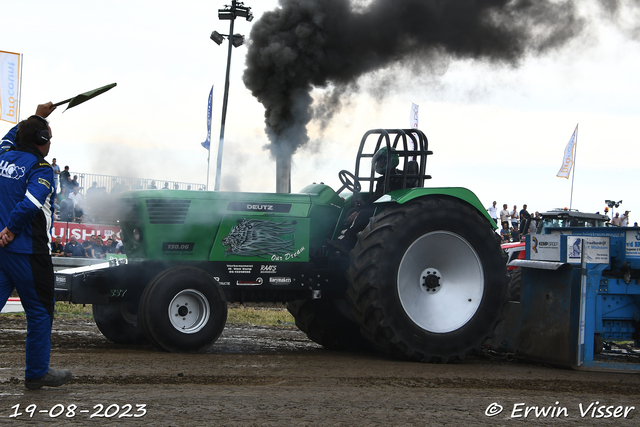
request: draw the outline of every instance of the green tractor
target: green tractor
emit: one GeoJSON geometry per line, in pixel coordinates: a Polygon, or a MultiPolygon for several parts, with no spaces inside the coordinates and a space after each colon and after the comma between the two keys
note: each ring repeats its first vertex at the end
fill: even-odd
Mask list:
{"type": "Polygon", "coordinates": [[[508,279],[504,257],[495,225],[475,195],[465,188],[425,188],[428,142],[421,130],[404,130],[371,130],[364,135],[358,150],[354,173],[343,170],[338,175],[343,186],[337,191],[322,183],[309,185],[296,194],[246,193],[167,190],[130,191],[121,195],[119,226],[129,262],[99,269],[56,272],[56,299],[66,301],[93,304],[94,318],[101,332],[112,342],[126,344],[149,342],[164,352],[200,352],[212,347],[225,326],[228,302],[285,302],[297,325],[312,340],[330,349],[376,348],[401,359],[445,362],[462,357],[485,342],[501,318],[508,279]],[[368,209],[354,210],[367,217],[353,242],[345,250],[337,251],[335,243],[353,223],[348,220],[357,204],[364,203],[368,209]],[[382,150],[385,162],[396,167],[379,176],[371,160],[382,150]]]}

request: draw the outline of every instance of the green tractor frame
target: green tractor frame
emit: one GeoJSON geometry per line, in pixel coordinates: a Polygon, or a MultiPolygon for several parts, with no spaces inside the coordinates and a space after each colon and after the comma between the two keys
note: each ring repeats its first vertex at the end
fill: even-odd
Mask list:
{"type": "Polygon", "coordinates": [[[310,184],[296,194],[248,193],[165,190],[144,190],[122,193],[119,224],[129,262],[107,268],[61,271],[56,273],[56,300],[93,304],[96,325],[109,340],[122,344],[150,343],[160,350],[171,352],[203,352],[213,345],[225,326],[228,302],[285,302],[298,327],[314,341],[332,350],[376,348],[401,359],[443,362],[461,358],[484,343],[502,317],[508,279],[505,260],[495,225],[476,196],[465,188],[424,188],[429,151],[427,138],[418,129],[367,131],[359,145],[354,172],[342,171],[338,174],[343,186],[337,191],[324,184],[310,184]],[[400,189],[387,192],[373,203],[375,212],[347,255],[334,250],[329,242],[339,237],[355,200],[367,200],[377,184],[389,187],[390,180],[401,182],[400,189]],[[385,147],[399,156],[397,176],[377,177],[370,160],[380,148],[385,147]]]}

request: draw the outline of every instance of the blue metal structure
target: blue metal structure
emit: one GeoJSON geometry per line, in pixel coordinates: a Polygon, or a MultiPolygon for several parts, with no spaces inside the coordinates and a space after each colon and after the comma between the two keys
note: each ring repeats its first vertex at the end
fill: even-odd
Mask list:
{"type": "Polygon", "coordinates": [[[511,264],[522,268],[522,288],[519,302],[509,303],[505,310],[506,319],[496,332],[498,336],[492,343],[529,360],[578,369],[601,370],[640,370],[640,352],[637,348],[640,340],[640,228],[591,227],[587,228],[547,228],[544,234],[527,236],[525,260],[513,260],[511,264]],[[636,348],[625,353],[602,351],[604,341],[633,341],[636,348]]]}

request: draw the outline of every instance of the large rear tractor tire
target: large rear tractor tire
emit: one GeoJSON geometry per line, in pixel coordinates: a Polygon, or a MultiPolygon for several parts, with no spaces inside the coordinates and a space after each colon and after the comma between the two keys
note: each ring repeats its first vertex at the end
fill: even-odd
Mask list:
{"type": "Polygon", "coordinates": [[[160,350],[170,352],[201,352],[211,347],[223,331],[227,317],[227,305],[225,296],[216,280],[205,271],[192,267],[174,267],[156,275],[146,287],[140,302],[139,318],[145,335],[151,344],[160,350]]]}
{"type": "Polygon", "coordinates": [[[138,321],[137,308],[132,307],[130,303],[124,303],[98,304],[93,304],[93,317],[98,328],[107,339],[117,344],[143,344],[147,343],[144,333],[138,321]]]}
{"type": "Polygon", "coordinates": [[[505,255],[500,246],[500,240],[484,216],[471,206],[455,198],[442,196],[414,200],[405,204],[390,207],[374,218],[358,237],[358,241],[351,255],[351,263],[347,273],[350,283],[347,295],[356,319],[360,325],[362,334],[380,349],[399,358],[418,361],[446,362],[464,358],[469,351],[479,348],[493,333],[494,328],[501,319],[503,306],[506,301],[507,281],[505,255]]]}
{"type": "Polygon", "coordinates": [[[349,319],[338,307],[341,303],[347,311],[346,300],[322,299],[305,299],[287,303],[287,309],[293,315],[297,327],[306,334],[309,339],[330,350],[347,351],[363,351],[372,349],[372,345],[361,336],[358,324],[349,319]]]}

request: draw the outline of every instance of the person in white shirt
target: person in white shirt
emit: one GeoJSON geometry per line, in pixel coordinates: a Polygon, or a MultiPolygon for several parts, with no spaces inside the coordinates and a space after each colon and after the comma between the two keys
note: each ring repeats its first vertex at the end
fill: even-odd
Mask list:
{"type": "Polygon", "coordinates": [[[620,219],[620,226],[625,227],[627,227],[629,222],[629,215],[630,211],[627,210],[620,219]]]}
{"type": "Polygon", "coordinates": [[[494,201],[492,206],[488,208],[487,207],[487,211],[492,219],[493,219],[496,225],[498,224],[497,213],[498,213],[496,205],[497,203],[498,202],[494,201]]]}
{"type": "Polygon", "coordinates": [[[67,198],[74,203],[73,213],[74,211],[74,219],[78,222],[82,222],[84,214],[83,206],[84,202],[83,195],[79,191],[79,186],[75,186],[67,198]]]}
{"type": "Polygon", "coordinates": [[[509,217],[511,216],[507,208],[507,204],[503,204],[503,210],[500,211],[500,217],[503,228],[509,229],[509,217]]]}
{"type": "Polygon", "coordinates": [[[82,206],[83,200],[83,196],[79,191],[79,187],[74,187],[72,193],[68,195],[68,199],[72,200],[74,202],[74,206],[82,206]]]}
{"type": "Polygon", "coordinates": [[[519,214],[517,210],[517,206],[515,205],[514,204],[513,211],[510,213],[511,217],[511,225],[517,229],[519,228],[519,214]]]}

